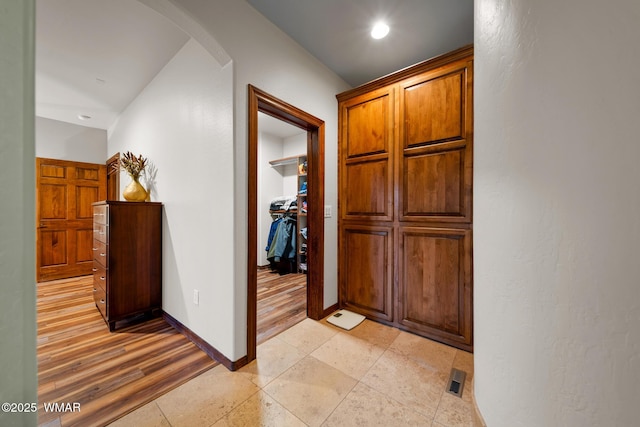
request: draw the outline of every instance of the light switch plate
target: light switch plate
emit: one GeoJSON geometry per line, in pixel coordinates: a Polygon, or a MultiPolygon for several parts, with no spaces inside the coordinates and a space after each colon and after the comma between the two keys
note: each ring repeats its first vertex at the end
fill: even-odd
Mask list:
{"type": "Polygon", "coordinates": [[[332,215],[332,206],[330,205],[325,205],[324,208],[324,217],[326,218],[330,218],[332,215]]]}

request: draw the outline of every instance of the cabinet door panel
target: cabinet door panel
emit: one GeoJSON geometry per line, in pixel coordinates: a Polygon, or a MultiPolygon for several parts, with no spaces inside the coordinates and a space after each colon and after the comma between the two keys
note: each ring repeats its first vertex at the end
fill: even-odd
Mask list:
{"type": "Polygon", "coordinates": [[[442,152],[429,153],[404,157],[404,163],[402,216],[404,220],[412,220],[416,217],[424,217],[419,219],[432,220],[436,217],[445,217],[451,219],[465,220],[468,213],[468,202],[465,196],[465,148],[442,152]]]}
{"type": "Polygon", "coordinates": [[[341,194],[340,214],[343,219],[371,219],[377,221],[392,221],[394,196],[393,187],[393,161],[394,155],[391,149],[394,136],[393,112],[394,106],[393,88],[383,88],[352,99],[340,105],[340,137],[343,142],[339,150],[339,186],[341,194]]]}
{"type": "Polygon", "coordinates": [[[462,138],[464,134],[464,73],[464,69],[442,76],[436,76],[425,81],[404,88],[404,147],[410,147],[462,138]]]}
{"type": "Polygon", "coordinates": [[[42,183],[39,189],[40,207],[40,220],[63,220],[67,219],[67,208],[68,204],[67,199],[67,188],[66,184],[56,184],[42,183]]]}
{"type": "Polygon", "coordinates": [[[93,221],[93,210],[92,203],[99,200],[99,188],[94,186],[82,186],[78,185],[76,188],[76,213],[75,215],[76,219],[88,220],[93,221]]]}
{"type": "Polygon", "coordinates": [[[86,229],[82,230],[76,230],[76,262],[83,262],[92,263],[93,259],[93,244],[93,229],[86,229]]]}
{"type": "Polygon", "coordinates": [[[400,91],[400,140],[397,147],[398,167],[398,204],[400,208],[398,214],[400,221],[472,223],[473,136],[472,129],[472,62],[460,61],[438,69],[420,74],[402,83],[400,91]]]}
{"type": "Polygon", "coordinates": [[[370,217],[377,217],[376,220],[388,220],[392,219],[391,190],[391,173],[388,159],[384,158],[379,160],[345,164],[343,200],[345,218],[370,217]]]}
{"type": "Polygon", "coordinates": [[[346,117],[346,147],[345,158],[351,158],[366,155],[385,153],[389,153],[389,146],[391,137],[392,125],[390,121],[392,107],[389,94],[385,92],[378,97],[361,99],[359,98],[346,107],[345,111],[346,117]]]}
{"type": "Polygon", "coordinates": [[[388,227],[367,227],[351,226],[344,229],[342,254],[341,259],[341,298],[344,306],[355,311],[375,318],[389,321],[393,319],[392,295],[393,279],[393,270],[392,229],[388,227]]]}
{"type": "Polygon", "coordinates": [[[43,268],[66,265],[68,263],[67,252],[67,230],[42,230],[40,233],[40,243],[39,247],[40,255],[40,261],[43,268]]]}
{"type": "Polygon", "coordinates": [[[472,296],[471,273],[471,231],[463,229],[450,229],[418,227],[405,227],[400,230],[399,317],[400,324],[452,343],[471,344],[471,300],[472,296]]]}

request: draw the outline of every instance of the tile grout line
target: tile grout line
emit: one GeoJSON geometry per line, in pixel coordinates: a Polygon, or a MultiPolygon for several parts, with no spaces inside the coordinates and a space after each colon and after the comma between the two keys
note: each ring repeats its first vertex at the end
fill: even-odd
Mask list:
{"type": "Polygon", "coordinates": [[[162,415],[164,419],[169,425],[169,427],[173,427],[171,423],[168,419],[166,415],[157,402],[157,399],[153,401],[153,402],[158,409],[162,415]]]}
{"type": "MultiPolygon", "coordinates": [[[[446,393],[446,388],[448,384],[446,381],[444,389],[441,392],[438,402],[438,404],[434,413],[434,418],[432,422],[436,422],[436,418],[438,414],[438,412],[442,403],[443,398],[445,391],[446,393]]],[[[449,368],[449,373],[453,367],[459,350],[457,349],[456,349],[450,365],[449,368]]]]}

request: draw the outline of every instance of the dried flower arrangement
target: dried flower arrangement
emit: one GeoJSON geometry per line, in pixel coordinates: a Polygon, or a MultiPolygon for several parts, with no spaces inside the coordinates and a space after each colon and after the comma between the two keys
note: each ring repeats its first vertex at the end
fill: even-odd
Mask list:
{"type": "Polygon", "coordinates": [[[144,170],[147,165],[147,159],[142,157],[142,154],[137,157],[131,152],[129,151],[122,156],[120,160],[120,164],[121,168],[127,172],[134,180],[138,180],[140,175],[144,170]]]}

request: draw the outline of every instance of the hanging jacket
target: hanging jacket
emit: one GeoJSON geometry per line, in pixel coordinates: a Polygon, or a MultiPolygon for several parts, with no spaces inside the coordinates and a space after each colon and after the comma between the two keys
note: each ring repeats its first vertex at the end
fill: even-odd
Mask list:
{"type": "Polygon", "coordinates": [[[267,246],[266,246],[264,250],[268,252],[270,248],[277,229],[279,225],[279,224],[282,220],[282,218],[276,218],[272,223],[270,227],[269,235],[268,236],[267,246]]]}
{"type": "Polygon", "coordinates": [[[267,258],[268,260],[277,262],[286,259],[295,259],[296,253],[296,220],[286,216],[278,225],[276,230],[270,247],[268,251],[267,258]]]}

